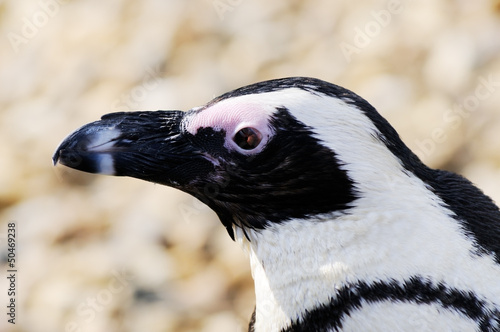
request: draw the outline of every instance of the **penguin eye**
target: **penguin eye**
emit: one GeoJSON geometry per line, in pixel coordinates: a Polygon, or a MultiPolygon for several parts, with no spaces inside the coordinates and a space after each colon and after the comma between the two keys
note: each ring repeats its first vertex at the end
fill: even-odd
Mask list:
{"type": "Polygon", "coordinates": [[[262,139],[262,135],[256,128],[247,127],[239,130],[236,134],[233,139],[236,144],[241,148],[245,150],[251,150],[257,147],[260,143],[262,139]]]}

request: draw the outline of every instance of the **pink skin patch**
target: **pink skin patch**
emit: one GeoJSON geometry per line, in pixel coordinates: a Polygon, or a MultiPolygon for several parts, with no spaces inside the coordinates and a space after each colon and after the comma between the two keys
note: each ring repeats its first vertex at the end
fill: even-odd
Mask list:
{"type": "Polygon", "coordinates": [[[215,130],[224,130],[226,133],[226,138],[225,147],[231,150],[235,150],[241,153],[252,154],[260,152],[266,144],[270,137],[274,134],[271,129],[269,123],[270,117],[276,110],[273,106],[259,104],[254,101],[246,102],[244,96],[224,100],[205,109],[190,118],[185,128],[189,132],[194,135],[201,128],[212,128],[215,130]],[[237,132],[246,127],[255,128],[262,134],[262,141],[255,149],[249,150],[245,150],[241,148],[235,143],[233,139],[237,132]]]}

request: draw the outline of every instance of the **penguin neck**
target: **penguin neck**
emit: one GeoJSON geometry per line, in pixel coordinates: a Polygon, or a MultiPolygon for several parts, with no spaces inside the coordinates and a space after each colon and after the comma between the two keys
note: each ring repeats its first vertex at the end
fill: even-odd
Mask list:
{"type": "Polygon", "coordinates": [[[255,331],[279,331],[288,327],[294,322],[300,319],[305,312],[314,309],[319,305],[329,303],[333,296],[332,292],[337,286],[343,284],[350,272],[350,267],[336,259],[336,254],[343,245],[348,245],[348,241],[355,241],[356,232],[352,233],[352,239],[338,238],[336,232],[332,230],[332,225],[336,219],[330,220],[321,220],[290,220],[285,223],[270,226],[263,230],[247,232],[248,240],[246,236],[236,229],[236,236],[237,240],[249,255],[256,296],[255,331]]]}

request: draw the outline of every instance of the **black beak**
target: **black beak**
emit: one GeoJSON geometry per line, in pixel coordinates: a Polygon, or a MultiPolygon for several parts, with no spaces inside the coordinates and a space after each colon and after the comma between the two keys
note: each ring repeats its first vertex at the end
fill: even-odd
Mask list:
{"type": "Polygon", "coordinates": [[[140,112],[121,112],[104,115],[101,120],[85,125],[71,134],[59,145],[53,156],[54,166],[58,163],[79,170],[87,172],[132,177],[176,187],[182,186],[189,182],[189,169],[193,167],[199,170],[210,166],[199,151],[194,148],[188,138],[182,134],[182,120],[185,114],[181,111],[142,111],[140,112]]]}

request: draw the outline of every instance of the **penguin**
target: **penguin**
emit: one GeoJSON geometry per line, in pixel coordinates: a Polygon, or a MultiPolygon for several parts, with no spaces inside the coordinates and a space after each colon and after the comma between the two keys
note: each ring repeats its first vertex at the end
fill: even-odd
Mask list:
{"type": "Polygon", "coordinates": [[[493,201],[464,177],[447,171],[429,168],[405,145],[394,128],[365,100],[347,89],[318,79],[305,77],[289,77],[256,83],[225,93],[202,106],[186,111],[142,111],[110,113],[70,134],[56,149],[52,161],[85,172],[132,177],[176,188],[196,197],[215,211],[229,235],[248,253],[255,285],[256,307],[250,321],[249,331],[500,331],[500,211],[493,201]]]}

